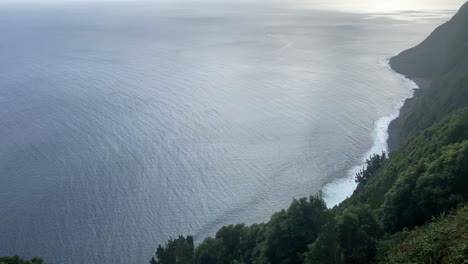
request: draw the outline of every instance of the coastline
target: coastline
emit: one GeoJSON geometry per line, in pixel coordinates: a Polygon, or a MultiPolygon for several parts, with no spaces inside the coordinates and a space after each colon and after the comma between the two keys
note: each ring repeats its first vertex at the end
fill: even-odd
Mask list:
{"type": "Polygon", "coordinates": [[[409,94],[399,104],[395,106],[391,114],[380,118],[374,123],[374,127],[372,133],[373,145],[361,158],[361,162],[348,170],[345,177],[334,180],[323,187],[321,191],[324,199],[328,207],[331,208],[337,205],[352,195],[357,186],[355,182],[355,175],[366,165],[366,161],[372,154],[380,154],[383,152],[390,152],[397,149],[400,144],[398,136],[399,132],[398,127],[396,122],[400,116],[404,115],[410,111],[414,99],[420,96],[422,91],[430,85],[430,81],[418,78],[412,78],[399,72],[391,66],[388,59],[386,66],[403,80],[409,89],[409,94]]]}
{"type": "Polygon", "coordinates": [[[405,100],[404,103],[400,109],[398,117],[391,121],[388,127],[388,133],[389,135],[387,143],[388,147],[388,152],[398,149],[402,142],[400,141],[399,134],[399,127],[397,121],[399,117],[407,114],[410,110],[413,102],[415,98],[420,97],[424,90],[430,86],[431,82],[430,80],[426,80],[421,78],[414,78],[407,76],[405,76],[401,73],[392,68],[392,70],[401,75],[405,77],[405,78],[414,82],[417,88],[414,89],[413,95],[405,100]]]}

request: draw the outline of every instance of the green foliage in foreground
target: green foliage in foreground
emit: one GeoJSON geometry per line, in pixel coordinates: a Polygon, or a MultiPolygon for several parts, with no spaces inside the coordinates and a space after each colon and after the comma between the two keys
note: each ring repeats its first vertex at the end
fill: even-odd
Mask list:
{"type": "Polygon", "coordinates": [[[42,264],[45,262],[40,258],[32,258],[31,260],[27,260],[23,259],[18,256],[14,256],[12,257],[0,257],[0,264],[42,264]]]}
{"type": "Polygon", "coordinates": [[[310,264],[315,263],[368,263],[375,257],[377,239],[383,235],[382,229],[377,219],[368,206],[353,206],[346,209],[343,213],[338,215],[327,223],[317,240],[313,243],[309,245],[309,251],[304,254],[305,258],[304,263],[310,264]]]}
{"type": "Polygon", "coordinates": [[[434,218],[432,223],[420,228],[410,231],[405,230],[383,241],[379,244],[378,257],[381,263],[427,263],[458,264],[467,263],[468,259],[468,207],[462,207],[454,215],[447,215],[443,214],[438,218],[434,218]]]}
{"type": "Polygon", "coordinates": [[[382,209],[383,213],[382,222],[389,231],[398,231],[405,227],[411,228],[415,226],[423,224],[433,216],[464,202],[468,199],[468,139],[459,143],[449,145],[440,149],[440,155],[432,159],[429,158],[420,160],[415,164],[409,167],[399,178],[392,188],[387,192],[385,202],[382,209]]]}

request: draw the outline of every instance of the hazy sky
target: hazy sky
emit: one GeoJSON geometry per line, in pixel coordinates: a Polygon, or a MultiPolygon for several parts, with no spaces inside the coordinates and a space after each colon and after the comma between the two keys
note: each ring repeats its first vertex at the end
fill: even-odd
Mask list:
{"type": "MultiPolygon", "coordinates": [[[[286,3],[289,5],[303,8],[320,9],[329,9],[366,12],[380,12],[389,11],[410,10],[414,11],[421,10],[457,9],[467,0],[141,0],[139,1],[154,2],[198,2],[215,2],[219,3],[226,2],[267,2],[286,3]]],[[[2,4],[13,3],[61,3],[84,2],[100,2],[104,3],[121,2],[137,2],[134,0],[0,0],[2,4]]]]}
{"type": "Polygon", "coordinates": [[[304,0],[302,1],[298,0],[305,5],[317,6],[318,5],[331,6],[335,6],[340,9],[343,8],[348,9],[367,11],[386,11],[409,10],[423,10],[446,9],[458,9],[467,0],[328,0],[304,0]]]}

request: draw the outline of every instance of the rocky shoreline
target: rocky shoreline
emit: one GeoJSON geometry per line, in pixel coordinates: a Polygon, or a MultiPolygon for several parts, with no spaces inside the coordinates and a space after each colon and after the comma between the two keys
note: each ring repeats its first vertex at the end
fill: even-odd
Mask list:
{"type": "MultiPolygon", "coordinates": [[[[403,142],[401,142],[400,133],[400,129],[399,124],[400,118],[406,115],[410,112],[413,103],[416,98],[420,97],[431,84],[430,80],[419,78],[414,78],[407,76],[405,76],[416,84],[418,88],[413,89],[414,93],[412,97],[406,99],[402,107],[400,108],[398,117],[390,122],[388,129],[388,141],[387,139],[388,151],[390,152],[399,148],[403,142]]],[[[392,67],[393,70],[398,71],[392,67]]]]}

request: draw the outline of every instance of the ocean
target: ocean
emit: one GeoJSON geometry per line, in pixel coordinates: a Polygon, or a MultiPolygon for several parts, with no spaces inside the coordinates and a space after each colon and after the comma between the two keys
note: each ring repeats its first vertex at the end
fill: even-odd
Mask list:
{"type": "Polygon", "coordinates": [[[266,222],[272,213],[288,206],[292,199],[315,194],[321,190],[330,207],[352,194],[354,173],[361,168],[366,157],[386,150],[387,126],[417,85],[390,70],[387,59],[420,42],[438,25],[447,20],[454,10],[387,12],[359,12],[297,4],[264,1],[255,3],[202,2],[6,4],[0,6],[0,255],[42,256],[49,264],[114,263],[147,263],[158,245],[172,236],[193,234],[198,242],[225,224],[266,222]]]}

